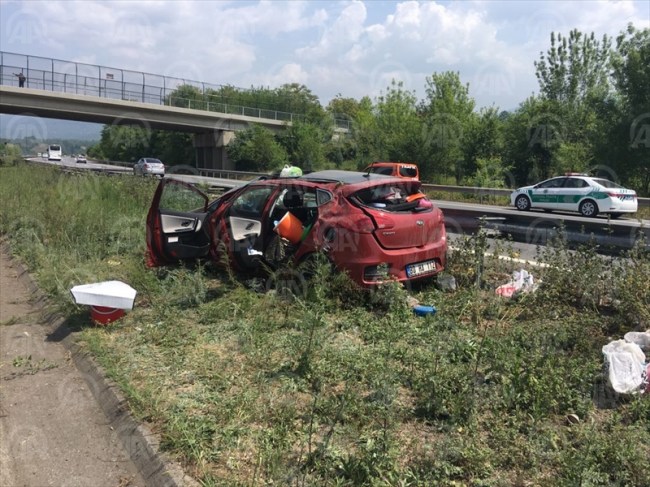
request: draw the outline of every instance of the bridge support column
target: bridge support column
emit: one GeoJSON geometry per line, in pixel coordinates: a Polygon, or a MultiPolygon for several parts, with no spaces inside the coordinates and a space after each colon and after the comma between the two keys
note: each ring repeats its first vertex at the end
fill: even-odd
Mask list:
{"type": "Polygon", "coordinates": [[[196,167],[199,168],[233,170],[234,166],[227,156],[226,147],[235,136],[235,132],[228,130],[216,130],[212,132],[194,134],[194,143],[196,159],[196,167]]]}

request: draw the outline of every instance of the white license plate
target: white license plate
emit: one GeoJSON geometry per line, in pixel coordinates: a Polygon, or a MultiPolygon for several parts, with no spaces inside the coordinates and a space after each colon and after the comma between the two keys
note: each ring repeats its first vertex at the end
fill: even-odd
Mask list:
{"type": "Polygon", "coordinates": [[[406,266],[406,273],[409,278],[435,272],[436,270],[436,261],[432,260],[406,266]]]}

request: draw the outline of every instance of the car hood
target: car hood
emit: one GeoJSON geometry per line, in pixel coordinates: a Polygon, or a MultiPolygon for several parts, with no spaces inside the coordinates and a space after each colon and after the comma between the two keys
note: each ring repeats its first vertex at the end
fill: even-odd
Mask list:
{"type": "Polygon", "coordinates": [[[513,193],[516,193],[525,192],[534,188],[534,185],[528,185],[530,186],[526,186],[518,188],[513,191],[513,193]]]}

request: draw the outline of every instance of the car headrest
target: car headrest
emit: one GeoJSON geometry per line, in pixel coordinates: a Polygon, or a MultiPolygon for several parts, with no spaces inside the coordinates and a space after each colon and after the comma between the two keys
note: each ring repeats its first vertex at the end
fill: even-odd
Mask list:
{"type": "Polygon", "coordinates": [[[302,193],[296,190],[288,189],[283,198],[283,203],[286,208],[295,208],[303,206],[303,197],[302,193]]]}

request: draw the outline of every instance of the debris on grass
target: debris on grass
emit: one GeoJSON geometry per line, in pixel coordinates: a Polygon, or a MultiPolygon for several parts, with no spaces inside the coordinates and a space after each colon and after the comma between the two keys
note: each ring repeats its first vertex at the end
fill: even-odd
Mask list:
{"type": "Polygon", "coordinates": [[[537,285],[532,274],[522,268],[521,270],[515,271],[512,275],[512,280],[507,283],[497,287],[496,292],[498,295],[509,298],[519,294],[527,293],[535,291],[537,289],[537,285]]]}

